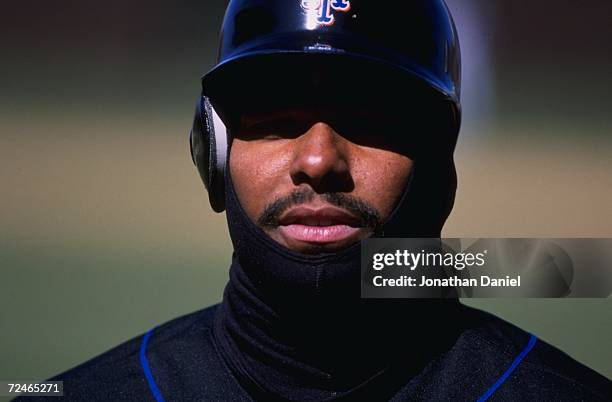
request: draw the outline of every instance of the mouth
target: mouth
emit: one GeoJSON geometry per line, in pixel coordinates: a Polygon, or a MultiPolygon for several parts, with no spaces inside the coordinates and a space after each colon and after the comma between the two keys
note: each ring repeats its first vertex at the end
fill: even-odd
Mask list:
{"type": "Polygon", "coordinates": [[[279,231],[289,246],[297,246],[299,249],[299,244],[318,245],[343,245],[357,240],[359,236],[365,229],[361,221],[361,219],[341,209],[329,207],[314,209],[301,206],[290,210],[279,219],[279,231]]]}

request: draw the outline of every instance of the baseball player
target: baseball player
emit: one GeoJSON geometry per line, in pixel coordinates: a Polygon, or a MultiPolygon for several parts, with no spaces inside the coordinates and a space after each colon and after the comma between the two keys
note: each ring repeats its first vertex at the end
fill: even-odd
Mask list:
{"type": "Polygon", "coordinates": [[[227,284],[221,303],[162,325],[54,379],[63,381],[67,400],[106,401],[137,400],[184,401],[611,401],[612,383],[536,337],[492,315],[463,306],[455,299],[364,300],[360,298],[360,240],[369,237],[438,237],[453,204],[456,187],[453,153],[460,125],[460,49],[452,17],[442,0],[377,1],[361,0],[231,0],[223,22],[217,65],[204,76],[190,142],[192,157],[208,191],[212,209],[225,212],[234,250],[227,284]]]}

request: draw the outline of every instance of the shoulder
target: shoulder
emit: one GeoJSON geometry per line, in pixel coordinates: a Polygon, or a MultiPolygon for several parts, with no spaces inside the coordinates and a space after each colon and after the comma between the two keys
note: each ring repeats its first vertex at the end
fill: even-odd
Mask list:
{"type": "Polygon", "coordinates": [[[407,383],[391,401],[444,401],[448,400],[461,401],[489,400],[494,401],[610,401],[612,396],[612,382],[594,371],[573,359],[563,352],[533,335],[493,315],[468,308],[465,317],[469,320],[473,319],[459,336],[451,348],[431,361],[421,373],[407,383]]]}
{"type": "Polygon", "coordinates": [[[518,327],[490,314],[485,314],[486,318],[484,324],[467,332],[464,342],[472,340],[481,350],[481,358],[491,370],[497,378],[490,388],[498,384],[494,395],[500,399],[550,401],[582,400],[597,401],[611,400],[612,394],[612,381],[572,358],[557,348],[518,327]]]}
{"type": "MultiPolygon", "coordinates": [[[[172,320],[130,340],[82,364],[50,379],[54,381],[64,381],[64,396],[71,400],[103,401],[154,400],[154,389],[160,392],[181,389],[176,383],[189,381],[189,378],[181,378],[181,373],[195,373],[195,369],[206,372],[205,381],[198,381],[202,384],[196,391],[203,387],[210,393],[215,391],[215,383],[230,383],[234,381],[224,367],[212,343],[210,336],[214,314],[218,305],[213,306],[172,320]]],[[[175,393],[173,399],[184,399],[175,393]]]]}

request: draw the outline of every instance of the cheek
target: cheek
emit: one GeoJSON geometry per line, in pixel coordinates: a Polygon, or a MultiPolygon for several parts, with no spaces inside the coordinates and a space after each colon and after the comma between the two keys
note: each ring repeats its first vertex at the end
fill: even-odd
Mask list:
{"type": "Polygon", "coordinates": [[[361,151],[357,158],[353,159],[354,180],[359,197],[367,201],[377,208],[384,217],[388,216],[393,210],[404,190],[413,167],[413,163],[408,157],[392,152],[376,149],[369,148],[361,151]]]}
{"type": "Polygon", "coordinates": [[[279,149],[254,142],[233,139],[229,163],[230,172],[236,193],[241,204],[246,213],[252,220],[256,220],[267,204],[273,200],[276,193],[282,187],[283,171],[286,175],[290,158],[279,149]]]}

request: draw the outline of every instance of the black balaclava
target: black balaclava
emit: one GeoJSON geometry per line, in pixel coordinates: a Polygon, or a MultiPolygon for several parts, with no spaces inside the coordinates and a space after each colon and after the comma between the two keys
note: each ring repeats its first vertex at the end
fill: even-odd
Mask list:
{"type": "MultiPolygon", "coordinates": [[[[248,217],[240,204],[229,173],[226,177],[226,214],[234,250],[230,272],[230,279],[215,318],[213,336],[219,352],[240,383],[257,400],[289,400],[312,401],[337,400],[385,400],[416,374],[436,355],[448,349],[460,331],[461,307],[457,300],[396,299],[366,300],[360,298],[360,247],[359,243],[335,253],[308,255],[296,253],[275,242],[248,217]]],[[[438,146],[438,156],[415,161],[413,173],[391,217],[375,237],[439,237],[441,228],[452,207],[456,185],[456,178],[452,157],[453,142],[446,150],[438,146]]]]}

